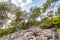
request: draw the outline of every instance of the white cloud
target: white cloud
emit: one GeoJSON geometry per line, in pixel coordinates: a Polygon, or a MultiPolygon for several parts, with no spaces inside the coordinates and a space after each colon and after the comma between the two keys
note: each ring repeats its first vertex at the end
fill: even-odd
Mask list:
{"type": "Polygon", "coordinates": [[[26,5],[32,2],[32,0],[26,0],[26,3],[23,2],[23,0],[11,0],[12,3],[18,6],[24,7],[26,5]]]}
{"type": "Polygon", "coordinates": [[[33,0],[26,0],[26,3],[22,2],[20,5],[22,6],[20,7],[23,7],[28,4],[33,2],[31,1],[33,0]]]}
{"type": "Polygon", "coordinates": [[[5,2],[9,0],[0,0],[0,2],[4,1],[5,2]]]}
{"type": "Polygon", "coordinates": [[[22,1],[15,0],[11,0],[11,3],[17,5],[18,7],[18,3],[22,1]]]}

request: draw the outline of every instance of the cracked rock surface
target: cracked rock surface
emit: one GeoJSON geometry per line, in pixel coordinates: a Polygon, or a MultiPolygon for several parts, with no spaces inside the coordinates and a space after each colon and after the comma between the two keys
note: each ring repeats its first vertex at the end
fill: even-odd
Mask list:
{"type": "Polygon", "coordinates": [[[1,38],[0,39],[1,40],[60,40],[60,29],[54,29],[56,28],[48,29],[42,29],[38,27],[32,27],[26,30],[21,30],[11,34],[3,37],[1,38]]]}

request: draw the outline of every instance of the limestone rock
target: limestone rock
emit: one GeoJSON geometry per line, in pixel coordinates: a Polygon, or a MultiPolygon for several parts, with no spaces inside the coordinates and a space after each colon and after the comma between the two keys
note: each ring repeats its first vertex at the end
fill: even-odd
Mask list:
{"type": "Polygon", "coordinates": [[[0,40],[60,40],[60,29],[54,29],[56,28],[48,29],[44,29],[44,30],[38,27],[32,27],[26,30],[21,30],[11,34],[4,37],[3,36],[4,39],[1,38],[0,40]]]}

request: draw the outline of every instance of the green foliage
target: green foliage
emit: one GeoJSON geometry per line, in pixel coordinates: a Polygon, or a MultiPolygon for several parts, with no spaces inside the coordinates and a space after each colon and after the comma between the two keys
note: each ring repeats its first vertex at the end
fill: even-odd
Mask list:
{"type": "Polygon", "coordinates": [[[28,23],[22,23],[21,25],[19,21],[16,25],[18,27],[16,28],[20,30],[23,29],[28,29],[29,28],[27,24],[28,23]]]}
{"type": "Polygon", "coordinates": [[[4,29],[0,28],[0,36],[1,38],[4,34],[3,30],[4,29]]]}
{"type": "Polygon", "coordinates": [[[51,28],[55,27],[56,28],[60,28],[60,15],[58,15],[54,18],[49,20],[49,19],[42,20],[44,21],[41,23],[46,24],[48,25],[43,25],[40,27],[44,29],[47,28],[51,28]],[[50,26],[51,27],[48,26],[49,24],[50,26]]]}
{"type": "Polygon", "coordinates": [[[54,18],[52,22],[52,23],[56,28],[60,28],[60,15],[56,15],[58,16],[54,18]]]}
{"type": "Polygon", "coordinates": [[[25,30],[29,28],[26,24],[25,26],[20,27],[20,31],[21,29],[25,30]]]}
{"type": "Polygon", "coordinates": [[[58,11],[60,14],[60,7],[58,7],[58,11]]]}
{"type": "Polygon", "coordinates": [[[48,2],[44,4],[43,7],[43,11],[44,13],[50,4],[50,2],[48,2]]]}
{"type": "Polygon", "coordinates": [[[57,0],[47,0],[46,3],[43,4],[43,12],[45,12],[50,5],[51,7],[51,3],[59,1],[57,0]]]}
{"type": "Polygon", "coordinates": [[[49,29],[55,27],[53,26],[52,25],[52,19],[45,18],[44,21],[43,19],[40,25],[41,28],[45,29],[49,29]]]}
{"type": "Polygon", "coordinates": [[[6,35],[10,34],[16,31],[16,28],[7,28],[5,34],[6,35]]]}
{"type": "Polygon", "coordinates": [[[6,11],[5,10],[9,11],[10,10],[9,6],[10,5],[5,2],[0,2],[0,11],[4,11],[2,10],[6,11]]]}
{"type": "Polygon", "coordinates": [[[48,29],[48,26],[44,24],[42,25],[41,23],[40,28],[44,29],[48,29]]]}
{"type": "Polygon", "coordinates": [[[30,16],[33,20],[34,19],[40,15],[40,10],[42,10],[38,7],[36,7],[32,9],[32,15],[30,16]]]}
{"type": "Polygon", "coordinates": [[[36,24],[36,22],[35,18],[36,18],[41,14],[40,10],[42,9],[38,7],[34,7],[36,8],[31,8],[31,10],[30,10],[32,14],[30,16],[28,21],[30,22],[28,24],[31,26],[36,24]]]}
{"type": "Polygon", "coordinates": [[[44,29],[48,28],[54,28],[52,27],[56,28],[60,28],[60,15],[57,15],[55,18],[51,19],[44,19],[42,23],[43,25],[40,27],[44,29]],[[45,25],[44,26],[44,24],[45,24],[45,25]],[[50,26],[51,27],[49,27],[49,26],[50,26]]]}
{"type": "Polygon", "coordinates": [[[53,28],[55,27],[51,25],[53,24],[49,24],[44,23],[40,24],[40,28],[44,29],[48,29],[53,28]]]}
{"type": "Polygon", "coordinates": [[[51,3],[59,1],[57,0],[47,0],[47,2],[51,2],[51,3]]]}
{"type": "Polygon", "coordinates": [[[52,24],[50,23],[53,21],[48,19],[43,22],[47,24],[52,24]]]}
{"type": "Polygon", "coordinates": [[[2,35],[7,35],[12,33],[15,32],[16,32],[16,28],[10,28],[4,29],[0,28],[0,37],[4,36],[2,35]]]}

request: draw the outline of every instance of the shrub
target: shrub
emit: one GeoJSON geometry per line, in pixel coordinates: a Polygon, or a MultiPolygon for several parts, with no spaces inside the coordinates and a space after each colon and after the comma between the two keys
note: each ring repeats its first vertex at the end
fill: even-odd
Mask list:
{"type": "Polygon", "coordinates": [[[17,27],[20,31],[22,28],[24,30],[29,28],[27,24],[25,23],[23,24],[18,24],[17,27]]]}
{"type": "Polygon", "coordinates": [[[5,34],[6,35],[7,35],[16,31],[16,28],[7,28],[5,34]]]}
{"type": "Polygon", "coordinates": [[[60,16],[58,14],[57,17],[54,18],[52,22],[53,26],[57,27],[55,28],[60,28],[60,16]]]}
{"type": "Polygon", "coordinates": [[[45,23],[41,24],[41,26],[39,26],[43,29],[46,29],[53,28],[51,24],[43,24],[45,23]]]}
{"type": "Polygon", "coordinates": [[[0,28],[0,36],[1,38],[4,34],[3,30],[4,29],[0,28]]]}

